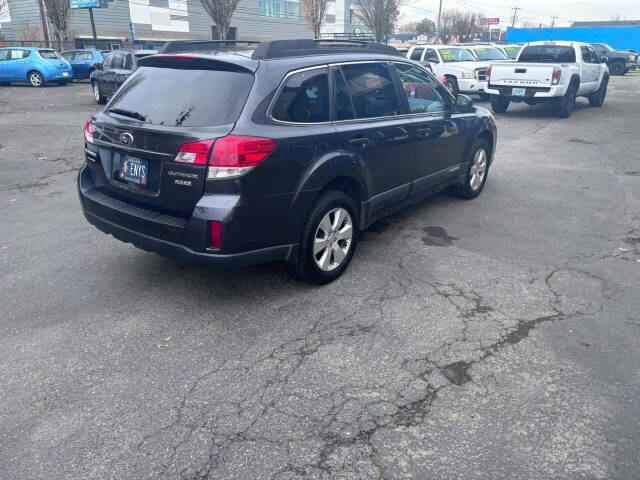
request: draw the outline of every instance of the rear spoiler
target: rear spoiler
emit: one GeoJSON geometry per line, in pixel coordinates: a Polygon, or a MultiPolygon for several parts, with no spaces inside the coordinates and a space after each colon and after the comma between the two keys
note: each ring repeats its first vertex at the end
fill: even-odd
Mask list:
{"type": "Polygon", "coordinates": [[[253,41],[229,40],[182,40],[178,41],[168,41],[158,50],[158,54],[179,53],[201,51],[209,51],[244,48],[253,49],[261,42],[253,41]]]}
{"type": "Polygon", "coordinates": [[[258,66],[258,62],[249,58],[242,56],[229,56],[230,58],[221,58],[210,56],[179,53],[181,54],[160,54],[144,57],[138,60],[138,65],[142,67],[169,68],[187,70],[211,70],[254,73],[258,66]]]}

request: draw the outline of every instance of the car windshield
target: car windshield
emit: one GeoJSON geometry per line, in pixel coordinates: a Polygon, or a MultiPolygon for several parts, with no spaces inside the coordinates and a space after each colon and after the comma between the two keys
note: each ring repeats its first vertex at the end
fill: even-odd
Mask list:
{"type": "Polygon", "coordinates": [[[474,49],[476,55],[480,61],[493,60],[506,60],[507,58],[501,51],[496,48],[488,47],[479,47],[474,49]]]}
{"type": "Polygon", "coordinates": [[[38,53],[41,58],[46,59],[57,59],[61,58],[59,54],[54,50],[38,50],[38,53]]]}
{"type": "Polygon", "coordinates": [[[112,100],[107,111],[132,117],[151,124],[157,125],[185,127],[224,125],[235,122],[239,116],[253,83],[253,75],[247,72],[204,69],[141,67],[122,86],[112,100]]]}
{"type": "Polygon", "coordinates": [[[576,61],[575,53],[573,47],[569,46],[553,45],[533,45],[525,47],[518,58],[518,62],[547,63],[575,63],[576,61]]]}
{"type": "Polygon", "coordinates": [[[468,50],[461,48],[449,48],[445,49],[440,49],[439,51],[442,57],[444,63],[449,63],[453,62],[470,61],[476,61],[472,54],[468,50]]]}
{"type": "Polygon", "coordinates": [[[522,48],[521,46],[505,46],[503,48],[507,55],[508,55],[509,59],[515,59],[522,48]]]}

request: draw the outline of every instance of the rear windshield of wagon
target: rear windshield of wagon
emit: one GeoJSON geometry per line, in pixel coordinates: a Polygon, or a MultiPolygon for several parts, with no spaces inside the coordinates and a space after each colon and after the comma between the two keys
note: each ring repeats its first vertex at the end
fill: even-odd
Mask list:
{"type": "Polygon", "coordinates": [[[518,62],[543,63],[572,63],[576,62],[575,53],[573,47],[568,46],[546,45],[525,46],[518,58],[518,62]]]}
{"type": "Polygon", "coordinates": [[[138,69],[120,89],[109,104],[106,111],[115,110],[135,112],[136,117],[148,124],[178,127],[192,127],[226,125],[237,121],[251,89],[254,78],[252,74],[244,70],[235,71],[212,69],[197,69],[144,67],[138,69]]]}

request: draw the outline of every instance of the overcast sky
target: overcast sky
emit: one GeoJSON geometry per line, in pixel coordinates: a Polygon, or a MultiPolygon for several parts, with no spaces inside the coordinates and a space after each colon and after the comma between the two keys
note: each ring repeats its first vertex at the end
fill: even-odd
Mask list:
{"type": "MultiPolygon", "coordinates": [[[[558,17],[555,21],[557,26],[569,26],[571,21],[588,20],[610,20],[612,16],[619,14],[625,20],[640,20],[640,0],[603,0],[597,1],[569,0],[443,0],[443,10],[448,9],[471,10],[479,12],[488,17],[499,17],[502,25],[510,25],[513,14],[512,6],[523,7],[517,11],[517,19],[523,21],[550,26],[553,14],[558,17]]],[[[439,0],[406,0],[401,12],[400,24],[426,17],[436,20],[439,0]]]]}

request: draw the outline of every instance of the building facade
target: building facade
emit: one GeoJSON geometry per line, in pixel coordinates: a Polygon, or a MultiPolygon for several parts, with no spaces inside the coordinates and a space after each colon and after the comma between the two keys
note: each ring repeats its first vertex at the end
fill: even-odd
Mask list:
{"type": "Polygon", "coordinates": [[[351,38],[360,36],[367,37],[372,36],[369,30],[363,23],[356,2],[349,0],[329,0],[325,16],[325,20],[321,29],[321,34],[323,38],[351,38]]]}
{"type": "MultiPolygon", "coordinates": [[[[108,0],[108,8],[94,8],[93,12],[100,49],[131,44],[130,23],[135,31],[136,44],[149,47],[156,46],[167,40],[190,39],[208,39],[217,38],[217,31],[214,22],[204,9],[200,0],[108,0]]],[[[301,14],[299,0],[240,0],[231,22],[231,32],[238,40],[261,40],[295,38],[311,38],[313,35],[301,14]]],[[[35,41],[44,39],[43,27],[39,11],[38,0],[9,0],[8,6],[0,15],[0,37],[5,41],[35,41]]],[[[94,44],[88,9],[72,9],[69,17],[67,38],[79,47],[94,44]]],[[[53,41],[54,27],[49,23],[49,30],[53,41]]]]}

